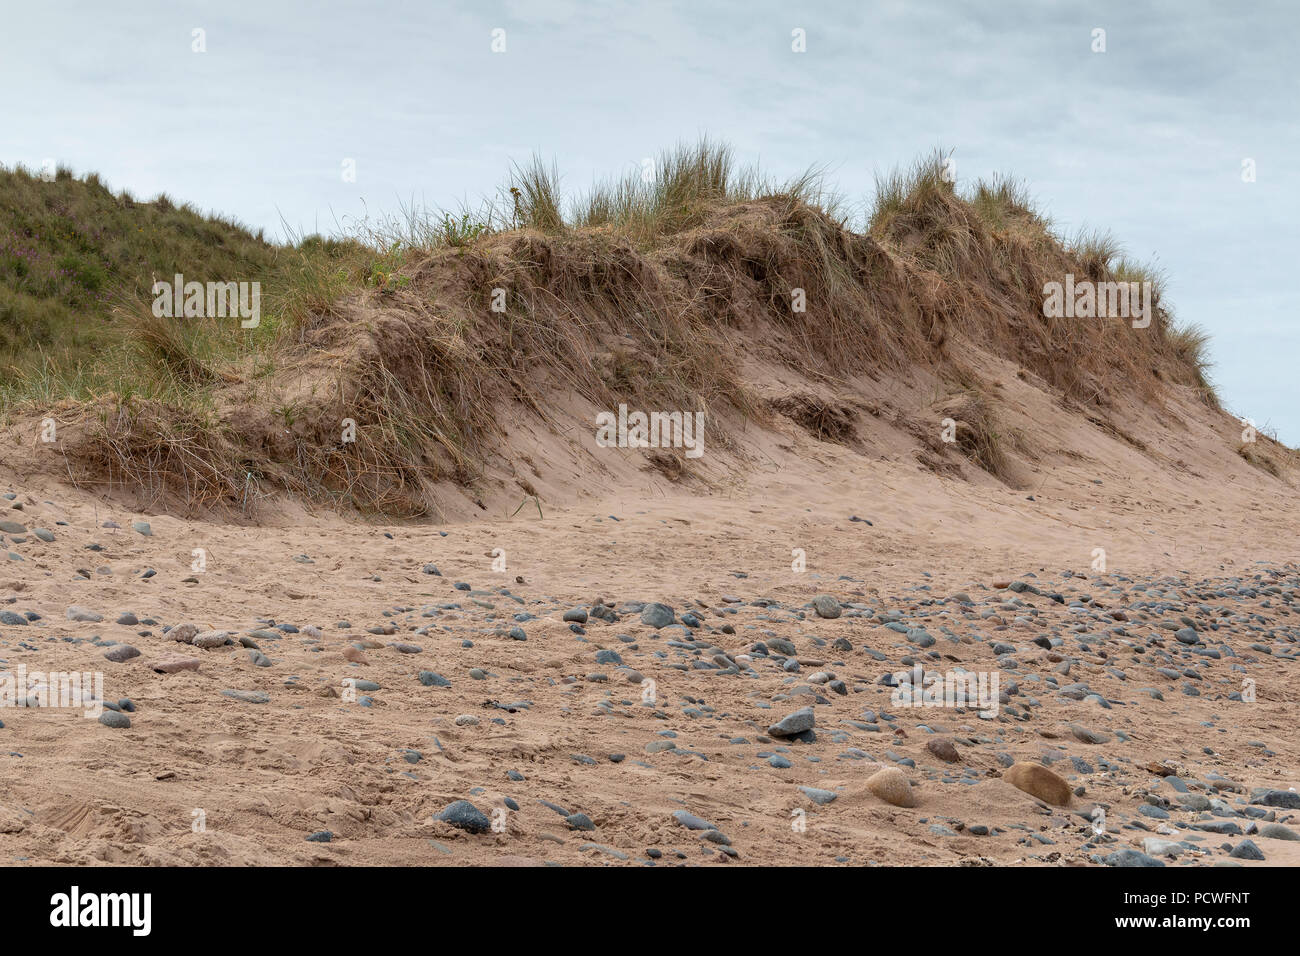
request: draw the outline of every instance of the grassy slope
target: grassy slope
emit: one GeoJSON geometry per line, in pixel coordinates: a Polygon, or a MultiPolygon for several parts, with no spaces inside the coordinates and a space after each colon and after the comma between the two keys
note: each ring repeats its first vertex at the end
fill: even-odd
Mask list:
{"type": "Polygon", "coordinates": [[[287,315],[298,315],[336,294],[346,275],[329,282],[331,270],[342,251],[354,245],[311,237],[295,245],[276,245],[232,220],[201,213],[188,204],[177,206],[164,195],[145,203],[124,192],[113,195],[94,173],[81,180],[62,168],[49,182],[20,168],[0,171],[0,409],[22,401],[53,402],[63,398],[84,399],[109,393],[138,394],[181,402],[202,399],[193,381],[177,380],[165,360],[167,351],[188,353],[201,363],[218,365],[236,361],[249,352],[271,351],[287,315]],[[178,272],[189,281],[258,281],[270,295],[263,303],[263,324],[256,332],[244,332],[227,323],[215,328],[201,322],[175,323],[169,329],[150,322],[151,287],[156,279],[170,280],[178,272]]]}
{"type": "Polygon", "coordinates": [[[139,203],[126,194],[113,195],[94,175],[79,180],[63,169],[49,182],[21,170],[0,172],[0,359],[9,364],[30,362],[38,352],[63,361],[85,359],[113,341],[113,309],[125,299],[146,295],[155,277],[169,277],[179,271],[201,281],[229,277],[255,279],[267,275],[275,266],[278,249],[234,222],[198,213],[190,206],[175,206],[165,197],[139,203]]]}

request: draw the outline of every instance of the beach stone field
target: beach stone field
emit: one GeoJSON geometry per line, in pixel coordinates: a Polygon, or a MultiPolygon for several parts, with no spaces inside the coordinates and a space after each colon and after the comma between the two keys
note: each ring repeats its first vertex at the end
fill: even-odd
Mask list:
{"type": "MultiPolygon", "coordinates": [[[[835,545],[816,570],[799,575],[745,543],[764,534],[752,506],[734,509],[735,528],[686,529],[663,512],[563,513],[551,522],[405,527],[239,528],[72,508],[11,490],[0,523],[0,693],[0,858],[6,863],[258,864],[957,865],[1231,866],[1300,863],[1294,687],[1300,650],[1300,566],[1257,561],[1216,572],[1142,573],[1021,565],[966,574],[959,560],[929,571],[912,559],[866,574],[868,537],[835,545]],[[674,566],[696,560],[698,585],[674,566]]],[[[817,518],[826,535],[881,535],[880,548],[903,556],[906,532],[849,512],[817,518]]]]}

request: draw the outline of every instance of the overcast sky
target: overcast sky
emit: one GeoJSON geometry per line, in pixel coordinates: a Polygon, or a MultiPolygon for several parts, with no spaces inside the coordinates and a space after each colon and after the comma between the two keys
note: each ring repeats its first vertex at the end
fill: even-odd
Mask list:
{"type": "Polygon", "coordinates": [[[314,0],[310,3],[176,0],[0,0],[0,164],[37,167],[50,158],[147,199],[161,191],[282,236],[282,220],[298,231],[329,231],[364,211],[394,211],[403,200],[451,207],[493,193],[514,161],[537,153],[556,160],[569,190],[632,168],[664,147],[708,133],[782,178],[819,162],[850,199],[869,200],[875,175],[939,146],[954,149],[959,187],[998,171],[1020,177],[1061,230],[1109,228],[1133,254],[1165,269],[1176,314],[1211,330],[1214,376],[1230,409],[1300,446],[1300,338],[1293,282],[1300,265],[1300,83],[1296,72],[1300,5],[1292,1],[1212,4],[1181,0],[1159,3],[944,2],[860,0],[798,4],[766,0],[655,2],[314,0]],[[791,50],[794,29],[806,31],[806,53],[791,50]],[[495,29],[505,30],[505,53],[491,50],[495,29]],[[355,160],[356,182],[343,181],[345,159],[355,160]],[[1255,182],[1243,182],[1244,160],[1254,160],[1255,182]],[[1093,52],[1097,28],[1105,29],[1105,52],[1093,52]],[[207,51],[193,52],[199,28],[207,51]]]}

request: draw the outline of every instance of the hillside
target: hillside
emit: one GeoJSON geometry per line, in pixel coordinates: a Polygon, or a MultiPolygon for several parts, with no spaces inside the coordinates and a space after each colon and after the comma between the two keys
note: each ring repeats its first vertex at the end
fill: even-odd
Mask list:
{"type": "Polygon", "coordinates": [[[123,192],[115,195],[93,174],[81,180],[62,168],[49,180],[21,169],[0,171],[0,367],[29,369],[43,365],[46,357],[56,369],[94,363],[101,350],[119,345],[123,330],[115,321],[115,308],[145,297],[154,279],[187,272],[197,277],[233,276],[264,279],[274,271],[281,250],[230,220],[203,215],[189,205],[176,206],[166,196],[144,203],[123,192]]]}
{"type": "MultiPolygon", "coordinates": [[[[94,181],[45,183],[8,173],[27,190],[23,230],[47,229],[43,257],[80,255],[106,304],[113,283],[142,285],[145,273],[264,277],[268,319],[249,333],[230,320],[156,318],[140,295],[97,308],[84,336],[119,336],[96,389],[46,380],[10,391],[10,414],[42,460],[33,425],[58,398],[59,455],[45,463],[74,481],[157,509],[256,512],[257,501],[276,496],[401,517],[464,515],[525,500],[568,501],[603,472],[650,467],[652,481],[707,487],[753,466],[747,445],[792,423],[816,439],[871,456],[909,454],[925,469],[954,476],[984,473],[1015,487],[1030,484],[1051,451],[1040,420],[1025,419],[1009,389],[1053,406],[1049,416],[1083,421],[1158,460],[1167,457],[1143,434],[1189,415],[1217,426],[1226,450],[1281,478],[1293,454],[1267,437],[1241,443],[1206,378],[1203,334],[1177,327],[1159,277],[1126,260],[1105,236],[1063,241],[1010,182],[980,183],[965,197],[944,180],[939,155],[883,180],[869,219],[855,230],[812,175],[784,185],[732,168],[729,150],[706,142],[664,154],[655,183],[629,178],[566,201],[553,170],[538,162],[517,170],[500,203],[476,213],[385,222],[349,239],[274,249],[230,225],[158,203],[141,206],[110,195],[94,181]],[[605,454],[593,439],[596,416],[620,408],[704,412],[711,452],[698,460],[677,450],[605,454]],[[1044,316],[1044,287],[1067,276],[1081,281],[1150,283],[1150,322],[1044,316]],[[149,241],[123,241],[134,223],[150,224],[149,241]],[[61,187],[70,199],[36,198],[47,185],[61,187]],[[87,232],[101,207],[113,218],[87,232]]],[[[50,335],[92,291],[79,279],[38,286],[25,276],[5,292],[22,303],[24,342],[50,335]],[[49,300],[57,303],[46,325],[31,317],[49,300]]],[[[89,355],[76,334],[63,350],[89,355]]]]}

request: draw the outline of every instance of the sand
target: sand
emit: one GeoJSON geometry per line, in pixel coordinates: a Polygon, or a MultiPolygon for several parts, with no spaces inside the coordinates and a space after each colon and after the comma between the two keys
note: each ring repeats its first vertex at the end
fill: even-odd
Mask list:
{"type": "MultiPolygon", "coordinates": [[[[1259,790],[1300,787],[1300,744],[1295,733],[1299,516],[1293,487],[1236,457],[1222,419],[1184,406],[1164,434],[1145,432],[1145,453],[1070,416],[1040,419],[1039,456],[1015,488],[986,477],[938,477],[904,454],[874,454],[812,439],[793,427],[750,436],[746,469],[677,484],[640,471],[639,450],[580,448],[607,458],[610,473],[509,515],[504,503],[472,520],[383,526],[278,500],[262,505],[256,522],[132,512],[120,495],[69,486],[17,455],[3,463],[4,519],[54,531],[53,542],[10,533],[1,549],[23,556],[0,567],[0,609],[41,618],[0,628],[0,668],[102,673],[104,700],[131,699],[130,729],[113,729],[73,708],[0,708],[0,860],[7,864],[361,865],[694,864],[1092,864],[1152,837],[1186,842],[1179,860],[1212,864],[1245,838],[1189,828],[1224,819],[1247,831],[1262,813],[1300,830],[1300,811],[1249,804],[1259,790]],[[990,719],[967,707],[899,707],[881,678],[919,659],[928,670],[994,672],[1020,690],[990,719]],[[1069,807],[1045,805],[1002,778],[1009,761],[1044,763],[1072,790],[1069,807]],[[252,638],[271,666],[257,667],[238,643],[203,650],[163,633],[182,622],[240,637],[288,623],[300,631],[252,638]],[[1086,645],[1151,583],[1183,608],[1127,615],[1126,634],[1086,645]],[[767,737],[768,727],[802,706],[814,707],[815,741],[767,737]],[[905,775],[915,806],[893,806],[866,786],[883,766],[905,775]],[[640,601],[698,614],[699,626],[656,629],[641,622],[640,601]],[[434,818],[456,800],[467,800],[495,825],[477,834],[434,818]],[[1187,614],[1218,659],[1197,655],[1158,624],[1187,614]],[[1165,773],[1231,809],[1227,818],[1184,808],[1165,773]],[[604,602],[619,620],[589,619],[577,635],[561,615],[604,602]],[[883,623],[889,610],[937,640],[923,649],[883,623]],[[1153,648],[1196,670],[1196,680],[1159,674],[1153,648]],[[843,613],[824,619],[808,603],[819,593],[834,596],[843,613]],[[1111,707],[1057,693],[1080,681],[1111,707]],[[112,640],[141,652],[120,663],[104,659],[112,640]],[[772,638],[794,641],[794,654],[751,650],[772,638]],[[1059,604],[1049,593],[1092,596],[1092,609],[1059,604]],[[153,666],[180,656],[198,667],[159,674],[153,666]],[[1229,699],[1247,677],[1254,681],[1255,701],[1229,699]],[[716,829],[688,829],[673,816],[681,810],[716,829]],[[70,605],[102,615],[98,622],[68,620],[70,605]],[[262,692],[267,703],[247,703],[221,691],[262,692]],[[437,672],[450,686],[424,686],[420,671],[437,672]],[[1275,591],[1207,596],[1238,585],[1275,591]],[[1105,809],[1105,837],[1094,832],[1095,807],[1105,809]],[[1015,580],[1044,592],[1005,590],[1015,580]]],[[[1265,865],[1300,863],[1300,844],[1253,834],[1265,865]]],[[[1035,392],[1024,391],[1020,411],[1032,418],[1035,392]]]]}

